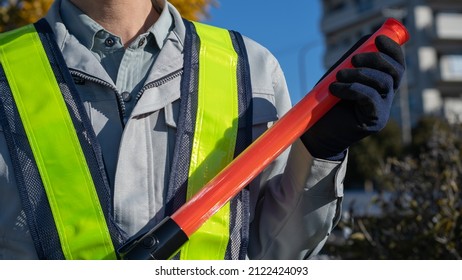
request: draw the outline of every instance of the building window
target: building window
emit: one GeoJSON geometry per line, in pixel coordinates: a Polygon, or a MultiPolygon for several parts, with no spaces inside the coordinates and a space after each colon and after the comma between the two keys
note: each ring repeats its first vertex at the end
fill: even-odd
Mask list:
{"type": "Polygon", "coordinates": [[[462,79],[462,55],[457,55],[459,56],[453,56],[451,61],[450,62],[450,70],[451,72],[454,76],[459,78],[462,79]]]}
{"type": "Polygon", "coordinates": [[[445,13],[441,12],[441,13],[436,14],[436,27],[437,33],[440,38],[447,38],[462,39],[462,28],[461,30],[462,22],[462,13],[445,13]]]}
{"type": "Polygon", "coordinates": [[[441,74],[441,78],[445,81],[462,81],[462,55],[443,55],[445,56],[441,56],[440,60],[441,74]]]}

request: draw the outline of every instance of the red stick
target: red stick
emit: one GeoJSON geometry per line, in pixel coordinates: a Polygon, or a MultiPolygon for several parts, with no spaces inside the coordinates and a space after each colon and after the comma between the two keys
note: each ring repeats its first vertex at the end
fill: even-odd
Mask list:
{"type": "Polygon", "coordinates": [[[174,213],[171,217],[184,232],[187,236],[191,236],[202,224],[248,184],[287,148],[316,122],[340,100],[328,92],[329,85],[335,80],[336,73],[341,69],[352,68],[351,57],[357,53],[378,51],[373,40],[379,35],[386,35],[402,46],[409,38],[409,34],[403,25],[395,19],[387,19],[383,25],[372,36],[319,83],[298,103],[242,153],[208,183],[190,200],[174,213]]]}
{"type": "Polygon", "coordinates": [[[125,259],[167,259],[172,256],[207,219],[215,213],[225,204],[240,191],[277,157],[337,103],[339,99],[330,94],[328,90],[329,85],[335,80],[336,73],[341,69],[352,68],[351,57],[357,53],[366,52],[376,52],[375,39],[378,35],[386,35],[401,45],[409,39],[409,35],[403,25],[394,19],[389,19],[373,35],[310,91],[307,95],[224,169],[208,183],[194,196],[171,216],[166,218],[153,228],[131,240],[118,249],[119,255],[125,259]]]}

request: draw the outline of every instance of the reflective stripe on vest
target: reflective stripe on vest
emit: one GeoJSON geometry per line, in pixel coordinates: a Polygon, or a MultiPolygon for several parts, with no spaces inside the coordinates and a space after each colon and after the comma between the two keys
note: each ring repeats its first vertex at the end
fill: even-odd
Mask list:
{"type": "Polygon", "coordinates": [[[64,257],[68,259],[116,259],[116,254],[90,171],[83,153],[64,99],[39,37],[33,25],[29,25],[22,28],[0,35],[0,61],[6,76],[42,181],[55,223],[64,257]]]}
{"type": "MultiPolygon", "coordinates": [[[[171,215],[194,193],[203,186],[251,143],[252,137],[252,93],[250,77],[250,70],[245,47],[242,36],[236,32],[184,20],[186,31],[184,46],[184,71],[181,84],[181,95],[175,147],[167,196],[166,214],[171,215]]],[[[246,258],[249,229],[249,191],[247,187],[238,194],[192,236],[190,240],[174,258],[191,259],[242,259],[246,258]]]]}
{"type": "MultiPolygon", "coordinates": [[[[236,71],[238,58],[233,46],[228,30],[218,28],[194,22],[195,29],[200,38],[198,94],[195,128],[190,161],[187,191],[188,200],[233,159],[238,125],[238,107],[237,76],[236,71]]],[[[189,242],[181,249],[181,259],[224,259],[229,237],[230,204],[228,203],[214,215],[194,234],[190,238],[189,242]]]]}

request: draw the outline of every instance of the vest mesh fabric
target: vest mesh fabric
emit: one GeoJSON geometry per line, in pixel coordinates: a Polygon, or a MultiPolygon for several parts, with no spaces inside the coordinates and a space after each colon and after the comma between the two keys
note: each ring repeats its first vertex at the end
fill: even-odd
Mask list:
{"type": "Polygon", "coordinates": [[[50,215],[51,211],[37,166],[26,136],[19,114],[14,102],[4,71],[2,66],[0,73],[0,119],[3,129],[6,141],[9,149],[15,175],[16,183],[19,187],[22,205],[27,220],[27,224],[35,245],[38,257],[41,259],[65,259],[61,250],[58,235],[52,215],[50,215]]]}
{"type": "MultiPolygon", "coordinates": [[[[235,157],[245,150],[252,142],[252,91],[250,79],[250,68],[244,43],[241,34],[230,30],[230,34],[235,50],[238,54],[237,76],[238,90],[239,117],[238,122],[239,130],[237,136],[235,148],[235,157]]],[[[249,234],[250,212],[250,201],[249,186],[246,187],[235,198],[231,200],[231,209],[236,209],[231,212],[230,239],[226,255],[226,259],[245,259],[247,254],[248,238],[249,234]]]]}
{"type": "MultiPolygon", "coordinates": [[[[185,20],[186,31],[184,51],[184,70],[181,83],[180,111],[178,123],[174,154],[173,159],[167,196],[167,215],[171,215],[185,203],[188,183],[189,166],[194,136],[197,107],[199,60],[199,56],[200,42],[198,37],[192,35],[193,24],[185,20]]],[[[172,258],[179,259],[179,253],[172,258]]]]}
{"type": "Polygon", "coordinates": [[[176,138],[173,160],[167,195],[167,215],[171,215],[185,203],[188,182],[189,164],[194,136],[197,107],[199,60],[199,54],[200,42],[197,36],[192,36],[191,32],[192,24],[185,20],[186,29],[186,33],[184,51],[184,69],[181,84],[180,110],[176,138]]]}

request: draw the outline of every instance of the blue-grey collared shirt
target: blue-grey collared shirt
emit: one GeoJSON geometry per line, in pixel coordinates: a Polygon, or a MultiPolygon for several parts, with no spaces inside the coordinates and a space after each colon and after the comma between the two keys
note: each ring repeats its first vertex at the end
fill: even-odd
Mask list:
{"type": "Polygon", "coordinates": [[[172,27],[173,21],[166,4],[157,22],[149,28],[148,31],[140,35],[125,49],[123,43],[120,37],[107,31],[99,24],[85,14],[68,0],[64,0],[60,9],[63,21],[70,33],[78,39],[80,43],[89,49],[101,63],[104,68],[112,79],[125,104],[126,116],[129,116],[135,104],[135,97],[143,86],[148,73],[151,68],[163,45],[172,27]]]}

